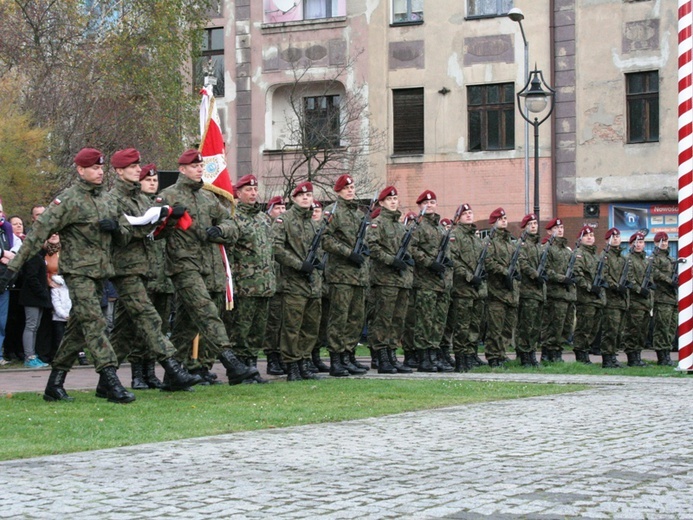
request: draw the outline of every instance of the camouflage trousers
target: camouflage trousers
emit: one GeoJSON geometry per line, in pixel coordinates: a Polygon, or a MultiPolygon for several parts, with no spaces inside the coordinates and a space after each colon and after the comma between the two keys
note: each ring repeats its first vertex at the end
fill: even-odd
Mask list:
{"type": "Polygon", "coordinates": [[[443,335],[449,307],[451,296],[449,291],[443,291],[439,292],[430,290],[417,289],[415,295],[414,348],[417,350],[438,349],[443,335]]]}
{"type": "Polygon", "coordinates": [[[513,350],[513,334],[517,323],[518,315],[518,307],[509,305],[498,300],[492,299],[487,300],[487,322],[488,326],[485,344],[485,356],[487,360],[496,360],[503,361],[508,358],[506,356],[506,351],[513,350]]]}
{"type": "Polygon", "coordinates": [[[456,319],[454,307],[455,307],[454,302],[455,298],[451,296],[451,302],[449,306],[443,333],[440,344],[440,348],[445,348],[452,349],[453,345],[453,335],[456,324],[457,319],[456,319]]]}
{"type": "Polygon", "coordinates": [[[277,293],[270,298],[268,303],[267,316],[263,342],[262,347],[265,354],[276,353],[280,353],[279,341],[280,343],[280,333],[282,317],[282,299],[281,294],[277,293]]]}
{"type": "Polygon", "coordinates": [[[371,307],[372,311],[368,326],[368,333],[369,345],[375,350],[388,349],[395,349],[399,347],[406,316],[410,289],[390,286],[375,286],[371,288],[372,303],[371,307]]]}
{"type": "Polygon", "coordinates": [[[310,298],[290,292],[282,293],[282,322],[280,336],[280,346],[283,362],[291,363],[311,358],[311,352],[317,343],[321,314],[321,298],[310,298]]]}
{"type": "Polygon", "coordinates": [[[353,351],[360,339],[364,324],[365,312],[365,287],[343,284],[331,284],[330,289],[330,306],[327,324],[328,349],[332,352],[341,353],[345,351],[353,351]]]}
{"type": "Polygon", "coordinates": [[[590,349],[599,331],[601,325],[603,308],[591,305],[577,304],[576,306],[576,312],[578,317],[575,328],[574,337],[573,350],[577,352],[589,352],[590,349]]]}
{"type": "Polygon", "coordinates": [[[573,302],[555,299],[548,299],[543,307],[541,333],[541,347],[547,351],[562,352],[564,343],[564,331],[568,326],[572,331],[572,315],[569,310],[574,306],[573,302]],[[567,322],[571,322],[569,326],[567,322]]]}
{"type": "Polygon", "coordinates": [[[518,321],[516,331],[516,348],[518,352],[536,352],[539,344],[542,322],[542,313],[544,302],[539,300],[526,298],[521,298],[518,311],[518,321]]]}
{"type": "Polygon", "coordinates": [[[645,347],[651,319],[650,309],[646,307],[630,307],[626,314],[624,332],[622,338],[622,344],[625,352],[641,352],[645,347]]]}
{"type": "Polygon", "coordinates": [[[602,338],[600,348],[602,355],[616,355],[622,348],[621,341],[626,321],[626,309],[622,309],[605,307],[602,312],[602,318],[601,322],[602,330],[602,338]]]}
{"type": "Polygon", "coordinates": [[[416,297],[419,289],[411,289],[409,295],[406,312],[405,322],[402,335],[402,347],[405,352],[413,354],[416,349],[414,342],[414,333],[416,322],[416,297]]]}
{"type": "Polygon", "coordinates": [[[236,356],[245,358],[257,356],[262,347],[268,316],[270,297],[235,297],[234,302],[234,309],[230,311],[223,311],[222,316],[227,332],[232,344],[232,350],[236,356]]]}
{"type": "Polygon", "coordinates": [[[457,298],[453,297],[451,301],[450,310],[448,322],[452,316],[452,345],[455,355],[474,355],[478,345],[484,313],[485,299],[457,298]]]}
{"type": "Polygon", "coordinates": [[[162,332],[162,321],[160,316],[150,299],[142,276],[133,275],[116,277],[111,280],[116,289],[118,296],[115,313],[114,326],[111,336],[111,343],[118,358],[119,364],[129,357],[130,361],[141,362],[147,359],[161,360],[175,356],[174,346],[162,332]]]}
{"type": "Polygon", "coordinates": [[[678,325],[678,309],[676,305],[672,305],[656,303],[654,305],[654,320],[653,343],[653,349],[656,351],[668,351],[672,348],[678,325]]]}
{"type": "Polygon", "coordinates": [[[571,338],[573,337],[575,324],[576,320],[576,302],[572,301],[568,303],[567,311],[562,336],[562,344],[567,344],[571,343],[571,338]]]}
{"type": "Polygon", "coordinates": [[[103,290],[103,280],[98,280],[82,276],[65,274],[64,276],[72,303],[72,307],[63,339],[52,362],[52,368],[65,371],[69,371],[77,359],[79,352],[85,350],[89,351],[92,355],[97,373],[107,367],[117,367],[118,359],[106,334],[106,321],[100,306],[103,290]]]}

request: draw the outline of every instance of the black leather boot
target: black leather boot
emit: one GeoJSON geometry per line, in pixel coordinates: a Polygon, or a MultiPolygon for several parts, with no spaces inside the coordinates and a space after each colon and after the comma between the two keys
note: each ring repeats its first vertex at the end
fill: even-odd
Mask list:
{"type": "Polygon", "coordinates": [[[301,379],[306,380],[321,380],[325,378],[311,371],[308,366],[308,359],[303,359],[297,363],[301,379]]]}
{"type": "Polygon", "coordinates": [[[562,357],[562,353],[561,349],[556,351],[552,351],[551,354],[552,354],[551,361],[555,363],[563,363],[564,361],[562,357]]]}
{"type": "Polygon", "coordinates": [[[281,365],[281,360],[279,352],[271,352],[267,354],[267,362],[266,373],[269,375],[284,375],[285,373],[281,365]]]}
{"type": "Polygon", "coordinates": [[[142,362],[131,361],[131,365],[132,379],[131,386],[133,390],[146,390],[150,388],[146,383],[144,379],[144,367],[142,362]]]}
{"type": "Polygon", "coordinates": [[[377,353],[378,352],[371,347],[368,347],[371,357],[371,361],[370,368],[373,369],[378,369],[379,361],[377,353]]]}
{"type": "Polygon", "coordinates": [[[474,367],[471,365],[472,361],[469,356],[461,353],[456,353],[455,358],[455,362],[454,371],[457,373],[462,373],[470,371],[474,367]]]}
{"type": "Polygon", "coordinates": [[[658,362],[657,360],[657,365],[662,366],[674,366],[677,364],[671,360],[670,356],[670,352],[667,350],[658,350],[656,351],[658,362]]]}
{"type": "Polygon", "coordinates": [[[638,364],[638,353],[633,351],[628,351],[630,352],[626,352],[627,358],[627,366],[632,367],[641,366],[645,366],[645,364],[641,362],[643,364],[638,364]]]}
{"type": "Polygon", "coordinates": [[[418,357],[416,351],[404,350],[404,359],[403,364],[408,367],[414,369],[419,367],[419,362],[418,357]]]}
{"type": "Polygon", "coordinates": [[[439,372],[452,372],[454,369],[454,360],[452,364],[448,362],[447,358],[441,348],[437,349],[432,349],[432,359],[439,372]]]}
{"type": "Polygon", "coordinates": [[[527,353],[527,357],[528,361],[532,367],[536,367],[535,368],[539,366],[539,363],[536,358],[536,351],[532,351],[527,353]]]}
{"type": "Polygon", "coordinates": [[[198,375],[189,373],[187,369],[183,366],[175,359],[171,357],[161,361],[160,364],[164,369],[166,374],[170,391],[184,390],[203,382],[203,378],[198,375]]]}
{"type": "Polygon", "coordinates": [[[490,359],[488,363],[489,367],[494,368],[506,368],[506,366],[504,361],[505,360],[493,358],[495,359],[490,359]]]}
{"type": "Polygon", "coordinates": [[[579,362],[587,365],[592,364],[587,351],[574,351],[575,359],[576,357],[576,362],[579,362]]]}
{"type": "Polygon", "coordinates": [[[622,366],[617,360],[616,356],[612,355],[602,354],[602,368],[622,368],[622,366]]]}
{"type": "Polygon", "coordinates": [[[330,367],[325,364],[321,359],[320,354],[320,349],[321,348],[317,347],[312,350],[311,355],[313,365],[317,368],[318,372],[323,373],[329,373],[330,367]]]}
{"type": "Polygon", "coordinates": [[[637,351],[636,353],[635,351],[636,359],[636,366],[641,367],[645,367],[649,366],[644,362],[641,357],[641,351],[637,351]]]}
{"type": "MultiPolygon", "coordinates": [[[[248,383],[248,384],[252,383],[265,384],[269,383],[270,381],[265,379],[261,377],[258,370],[258,373],[252,378],[248,378],[243,381],[243,383],[248,383]]],[[[253,356],[254,357],[247,357],[242,360],[247,367],[257,370],[257,357],[253,356]]]]}
{"type": "Polygon", "coordinates": [[[330,361],[330,367],[329,374],[334,377],[345,377],[350,375],[349,371],[346,368],[342,363],[341,354],[335,352],[329,351],[330,361]]]}
{"type": "Polygon", "coordinates": [[[253,378],[259,373],[256,368],[249,367],[239,361],[230,349],[223,350],[218,358],[226,370],[229,383],[229,385],[236,385],[241,383],[244,379],[253,378]]]}
{"type": "Polygon", "coordinates": [[[431,349],[424,350],[418,350],[419,357],[419,361],[418,372],[425,372],[429,373],[434,372],[438,372],[438,368],[433,362],[431,349]]]}
{"type": "Polygon", "coordinates": [[[542,362],[548,363],[551,359],[550,352],[547,348],[543,347],[542,346],[540,360],[542,362]]]}
{"type": "Polygon", "coordinates": [[[527,352],[518,352],[516,356],[516,359],[520,361],[520,366],[525,368],[529,368],[533,367],[530,360],[527,352]]]}
{"type": "Polygon", "coordinates": [[[348,358],[351,364],[355,366],[356,368],[367,371],[369,370],[369,367],[359,362],[356,358],[355,354],[355,350],[351,351],[348,351],[348,358]]]}
{"type": "Polygon", "coordinates": [[[155,372],[156,364],[154,360],[144,362],[144,380],[148,387],[152,389],[159,389],[163,387],[162,381],[158,379],[155,372]]]}
{"type": "Polygon", "coordinates": [[[67,372],[62,370],[52,369],[44,392],[43,399],[48,402],[61,401],[70,402],[75,400],[67,394],[63,386],[67,372]]]}
{"type": "Polygon", "coordinates": [[[189,371],[191,374],[195,374],[201,377],[203,381],[197,385],[205,386],[223,384],[217,379],[216,374],[212,374],[206,367],[201,367],[189,371]]]}
{"type": "Polygon", "coordinates": [[[473,358],[474,366],[487,366],[488,364],[489,363],[485,362],[479,357],[478,352],[475,352],[472,357],[473,358]]]}
{"type": "Polygon", "coordinates": [[[399,371],[391,364],[387,348],[382,348],[382,349],[374,351],[377,357],[378,373],[383,374],[395,374],[399,371]]]}
{"type": "Polygon", "coordinates": [[[397,358],[396,349],[387,349],[387,354],[389,358],[391,365],[396,369],[398,373],[412,373],[413,369],[406,365],[400,362],[397,358]]]}
{"type": "Polygon", "coordinates": [[[125,389],[121,383],[117,375],[116,368],[112,366],[101,369],[100,377],[103,378],[103,384],[105,387],[107,401],[120,404],[126,404],[135,401],[135,395],[125,389]]]}
{"type": "Polygon", "coordinates": [[[360,368],[351,361],[351,357],[353,356],[353,352],[345,351],[341,355],[342,364],[350,374],[355,375],[362,375],[368,372],[368,368],[360,368]]]}
{"type": "Polygon", "coordinates": [[[287,370],[287,382],[301,381],[302,379],[300,372],[299,367],[297,362],[291,362],[286,364],[287,370]]]}

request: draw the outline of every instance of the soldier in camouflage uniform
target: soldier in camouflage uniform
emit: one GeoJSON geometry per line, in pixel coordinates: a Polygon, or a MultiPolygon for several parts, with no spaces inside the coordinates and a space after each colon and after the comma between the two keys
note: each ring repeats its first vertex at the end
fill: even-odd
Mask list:
{"type": "MultiPolygon", "coordinates": [[[[419,364],[418,355],[414,346],[414,330],[416,315],[414,292],[412,287],[409,295],[405,321],[402,336],[402,346],[404,353],[404,357],[403,364],[411,368],[418,368],[419,364]]],[[[405,215],[404,224],[407,229],[412,226],[418,225],[418,220],[420,220],[415,212],[410,211],[405,215]]]]}
{"type": "Polygon", "coordinates": [[[379,193],[380,214],[371,222],[371,227],[368,233],[368,241],[371,254],[371,290],[373,301],[373,310],[368,329],[369,342],[373,349],[377,358],[378,373],[411,373],[412,369],[401,364],[396,357],[396,351],[399,346],[406,316],[409,293],[413,282],[413,260],[408,252],[401,258],[396,257],[406,231],[404,225],[399,221],[401,213],[398,209],[399,203],[397,189],[393,186],[388,186],[379,193]]]}
{"type": "Polygon", "coordinates": [[[678,301],[677,297],[678,279],[676,265],[669,255],[669,236],[663,232],[658,232],[654,238],[655,246],[652,273],[652,280],[656,286],[654,292],[654,322],[653,347],[657,356],[657,364],[663,366],[675,366],[675,362],[671,360],[670,353],[676,333],[678,317],[678,301]]]}
{"type": "Polygon", "coordinates": [[[548,252],[546,266],[547,281],[546,286],[546,303],[543,310],[541,336],[542,346],[542,361],[551,362],[562,362],[563,332],[567,325],[572,328],[572,322],[574,318],[571,308],[576,300],[576,291],[574,279],[566,276],[572,253],[564,236],[564,225],[561,219],[555,217],[545,226],[550,234],[547,244],[548,252]]]}
{"type": "Polygon", "coordinates": [[[629,307],[625,317],[625,327],[622,340],[624,349],[628,358],[628,366],[636,366],[643,367],[648,365],[641,360],[641,353],[645,346],[651,318],[651,313],[653,306],[653,295],[648,287],[642,288],[648,261],[645,254],[645,237],[641,232],[632,234],[629,240],[631,247],[626,260],[629,266],[629,280],[631,284],[629,292],[629,307]]]}
{"type": "MultiPolygon", "coordinates": [[[[110,279],[119,294],[111,340],[120,364],[129,356],[132,366],[133,389],[148,389],[143,372],[145,358],[151,356],[160,361],[166,372],[167,389],[174,390],[186,388],[201,382],[201,378],[192,375],[174,359],[175,349],[166,336],[162,333],[161,318],[149,299],[145,285],[149,267],[145,242],[149,240],[148,235],[153,234],[159,222],[152,224],[132,227],[133,232],[126,243],[114,245],[113,252],[113,265],[115,273],[110,279]]],[[[151,199],[141,192],[139,180],[141,169],[139,165],[140,155],[136,149],[131,148],[116,152],[110,161],[118,177],[110,194],[115,202],[119,215],[141,216],[152,207],[151,199]]],[[[176,207],[169,218],[169,208],[155,207],[160,210],[160,219],[167,218],[167,223],[161,226],[171,229],[183,215],[185,208],[176,207]]],[[[105,376],[103,373],[96,392],[97,397],[107,397],[105,376]]]]}
{"type": "Polygon", "coordinates": [[[520,286],[520,299],[518,313],[518,324],[516,333],[517,353],[523,367],[535,367],[539,364],[536,358],[536,353],[540,338],[543,308],[546,296],[545,285],[545,279],[538,271],[543,248],[539,242],[537,217],[533,212],[524,217],[521,223],[524,239],[519,259],[519,267],[523,281],[520,286]]]}
{"type": "MultiPolygon", "coordinates": [[[[319,372],[328,374],[331,368],[322,361],[320,352],[323,347],[327,348],[328,343],[327,338],[327,319],[329,312],[329,287],[325,280],[325,269],[319,272],[322,279],[321,310],[321,317],[318,338],[318,340],[312,352],[312,367],[319,372]]],[[[312,219],[321,224],[323,221],[323,206],[320,201],[314,200],[312,205],[313,211],[312,219]]],[[[327,254],[323,253],[322,263],[325,267],[327,263],[327,254]]]]}
{"type": "MultiPolygon", "coordinates": [[[[453,371],[452,367],[439,358],[438,354],[448,312],[453,278],[453,263],[447,256],[442,262],[438,262],[437,258],[444,231],[439,224],[440,216],[436,213],[437,205],[436,193],[426,189],[416,200],[420,210],[425,209],[424,217],[413,233],[410,249],[415,262],[413,289],[414,307],[415,313],[413,317],[414,323],[413,344],[417,352],[419,362],[418,371],[424,372],[453,371]]],[[[451,254],[449,246],[447,255],[451,254]]],[[[452,236],[450,243],[454,242],[452,236]]]]}
{"type": "Polygon", "coordinates": [[[455,358],[455,372],[465,372],[471,370],[476,366],[476,349],[478,344],[483,317],[484,303],[488,293],[486,283],[483,277],[475,275],[484,245],[477,235],[477,227],[474,223],[474,214],[470,205],[465,203],[462,207],[460,222],[453,230],[454,241],[451,241],[450,253],[454,264],[454,273],[449,316],[453,316],[452,331],[452,341],[455,358]]]}
{"type": "MultiPolygon", "coordinates": [[[[236,227],[230,220],[229,211],[208,191],[203,189],[202,172],[202,157],[197,150],[192,149],[183,153],[178,161],[180,174],[175,184],[162,191],[162,197],[170,204],[186,207],[191,221],[189,227],[177,226],[167,240],[167,259],[166,268],[175,288],[177,305],[175,322],[182,328],[190,330],[187,337],[191,339],[199,332],[201,341],[205,340],[209,353],[208,358],[217,357],[225,367],[230,384],[237,384],[248,378],[253,378],[258,374],[257,370],[240,362],[234,355],[223,323],[219,316],[219,309],[210,295],[207,278],[215,274],[214,258],[221,242],[231,240],[236,227]]],[[[178,349],[178,361],[185,362],[188,356],[183,357],[180,344],[171,338],[178,349]]],[[[204,365],[198,369],[208,370],[209,366],[204,365]]]]}
{"type": "MultiPolygon", "coordinates": [[[[271,233],[271,220],[257,201],[258,185],[256,177],[252,175],[247,175],[240,178],[235,187],[238,201],[234,221],[237,229],[234,233],[234,241],[226,245],[228,255],[234,277],[234,309],[223,313],[227,333],[232,341],[234,354],[249,366],[256,367],[258,354],[262,347],[266,326],[270,299],[276,292],[275,266],[271,233]]],[[[255,381],[261,383],[268,382],[257,375],[255,381]]]]}
{"type": "Polygon", "coordinates": [[[629,298],[627,284],[620,285],[620,279],[626,264],[626,259],[622,256],[620,231],[616,228],[610,228],[605,235],[605,239],[609,248],[605,258],[603,277],[607,285],[604,289],[606,300],[605,306],[603,310],[601,350],[602,358],[610,363],[614,361],[621,346],[621,339],[625,323],[625,318],[629,304],[629,298]]]}
{"type": "MultiPolygon", "coordinates": [[[[281,267],[280,284],[278,291],[282,297],[282,322],[280,336],[280,345],[282,356],[287,368],[287,381],[313,380],[323,378],[308,370],[307,364],[317,340],[321,314],[321,278],[316,271],[316,265],[307,258],[314,237],[319,226],[312,218],[313,185],[309,181],[297,185],[292,194],[294,203],[288,211],[275,219],[273,226],[275,258],[281,267]]],[[[349,375],[344,369],[344,373],[335,375],[349,375]]],[[[316,258],[321,258],[320,251],[316,258]]]]}
{"type": "Polygon", "coordinates": [[[333,215],[322,240],[323,248],[329,255],[325,276],[326,281],[329,285],[329,298],[330,302],[327,326],[328,345],[331,362],[331,375],[343,374],[345,368],[350,374],[365,374],[369,369],[355,360],[355,349],[360,339],[365,317],[365,297],[369,279],[366,256],[354,250],[360,225],[364,215],[359,209],[353,179],[348,175],[341,175],[336,182],[334,188],[339,200],[326,211],[333,215]],[[337,362],[337,358],[341,359],[341,363],[337,362]]]}
{"type": "Polygon", "coordinates": [[[78,357],[78,353],[85,348],[91,352],[97,372],[106,375],[107,397],[110,402],[125,403],[133,401],[136,397],[124,388],[118,378],[116,371],[118,359],[106,334],[106,322],[100,307],[104,281],[114,274],[111,253],[112,240],[121,240],[121,233],[132,232],[126,219],[119,222],[119,214],[112,198],[102,189],[104,156],[97,150],[85,147],[73,159],[79,175],[78,181],[55,198],[43,214],[34,223],[30,232],[16,256],[9,262],[7,271],[0,277],[0,292],[5,291],[25,261],[34,256],[53,233],[60,233],[62,246],[59,267],[69,289],[72,307],[65,335],[52,362],[52,370],[43,396],[46,401],[71,401],[63,386],[66,375],[78,357]]]}
{"type": "MultiPolygon", "coordinates": [[[[589,364],[589,350],[599,330],[602,319],[602,311],[606,301],[603,288],[594,285],[599,260],[596,253],[594,230],[591,226],[583,226],[580,232],[580,246],[577,252],[574,267],[574,277],[577,290],[576,310],[578,318],[576,324],[574,342],[574,350],[576,361],[589,364]]],[[[613,361],[610,357],[604,358],[603,367],[608,368],[620,368],[614,356],[613,361]]]]}
{"type": "Polygon", "coordinates": [[[519,269],[516,269],[515,276],[510,277],[509,270],[512,257],[516,247],[507,228],[508,222],[507,217],[503,208],[498,208],[490,214],[489,223],[496,229],[489,247],[485,265],[488,278],[487,322],[488,326],[485,344],[485,354],[490,367],[503,368],[507,360],[506,351],[512,348],[513,332],[517,323],[519,298],[520,294],[519,285],[519,269]]]}

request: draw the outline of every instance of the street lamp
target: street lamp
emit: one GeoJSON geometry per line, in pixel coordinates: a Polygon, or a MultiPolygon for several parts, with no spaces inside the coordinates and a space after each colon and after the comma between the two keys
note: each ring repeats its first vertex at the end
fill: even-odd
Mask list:
{"type": "MultiPolygon", "coordinates": [[[[529,77],[529,45],[524,30],[522,22],[524,15],[521,9],[517,8],[513,8],[508,11],[507,16],[513,21],[519,24],[524,45],[524,67],[523,80],[527,81],[529,77]]],[[[529,129],[528,114],[525,110],[524,147],[525,188],[525,213],[529,213],[529,129]]]]}
{"type": "Polygon", "coordinates": [[[534,211],[538,221],[540,216],[539,197],[539,126],[552,114],[555,104],[555,92],[545,81],[543,77],[542,71],[536,69],[536,64],[535,69],[531,73],[523,89],[517,95],[518,104],[522,109],[520,112],[523,118],[534,127],[534,211]],[[533,121],[524,114],[528,112],[536,114],[533,121]],[[545,112],[545,116],[541,119],[538,117],[545,112]]]}

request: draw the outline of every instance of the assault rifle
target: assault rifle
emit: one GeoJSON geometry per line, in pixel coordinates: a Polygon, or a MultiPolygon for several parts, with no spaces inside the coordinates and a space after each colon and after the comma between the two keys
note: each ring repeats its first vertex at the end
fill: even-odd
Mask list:
{"type": "Polygon", "coordinates": [[[537,283],[544,285],[548,280],[548,276],[546,272],[546,265],[548,260],[548,256],[549,250],[556,238],[556,234],[554,232],[551,236],[546,244],[541,256],[537,269],[537,283]]]}
{"type": "Polygon", "coordinates": [[[574,272],[574,266],[580,244],[584,231],[581,232],[576,242],[575,247],[571,255],[565,275],[566,281],[566,291],[569,287],[569,286],[575,283],[573,276],[574,272]]]}
{"type": "Polygon", "coordinates": [[[370,225],[370,216],[374,209],[378,199],[378,192],[376,191],[361,222],[359,229],[357,233],[356,240],[352,253],[364,256],[370,256],[370,251],[365,239],[368,226],[370,225]]]}
{"type": "MultiPolygon", "coordinates": [[[[412,224],[410,225],[402,239],[401,243],[397,252],[395,258],[404,262],[413,267],[413,261],[407,252],[413,233],[413,232],[418,226],[426,211],[426,206],[424,206],[418,216],[414,219],[412,224]]],[[[402,277],[405,273],[405,270],[400,270],[399,273],[402,277]]]]}
{"type": "Polygon", "coordinates": [[[647,296],[650,290],[656,289],[656,285],[652,281],[652,275],[654,256],[654,251],[648,260],[648,261],[641,285],[639,293],[643,296],[647,296]]]}
{"type": "Polygon", "coordinates": [[[603,274],[604,268],[608,254],[611,248],[611,238],[610,238],[600,257],[597,265],[597,269],[592,284],[592,291],[603,287],[608,289],[609,285],[604,278],[603,274]]]}
{"type": "Polygon", "coordinates": [[[517,269],[517,265],[521,248],[525,241],[528,233],[527,229],[522,234],[519,239],[510,261],[508,268],[508,273],[504,281],[505,285],[508,290],[513,290],[513,280],[521,281],[521,274],[517,269]]]}
{"type": "Polygon", "coordinates": [[[319,249],[322,237],[327,227],[331,221],[337,209],[337,201],[335,203],[331,213],[327,217],[323,219],[319,228],[313,238],[305,260],[316,269],[321,269],[324,265],[323,261],[318,258],[318,249],[319,249]]]}
{"type": "Polygon", "coordinates": [[[486,238],[486,240],[478,259],[476,267],[473,276],[473,280],[484,280],[486,277],[485,265],[485,261],[490,243],[494,236],[497,228],[494,226],[489,233],[486,238]]]}
{"type": "Polygon", "coordinates": [[[440,278],[444,278],[445,274],[445,268],[450,267],[450,261],[447,257],[447,250],[449,245],[450,237],[455,225],[459,222],[462,212],[462,204],[457,209],[453,218],[452,224],[445,232],[441,240],[436,257],[435,262],[443,266],[443,270],[439,274],[440,278]]]}

